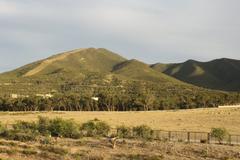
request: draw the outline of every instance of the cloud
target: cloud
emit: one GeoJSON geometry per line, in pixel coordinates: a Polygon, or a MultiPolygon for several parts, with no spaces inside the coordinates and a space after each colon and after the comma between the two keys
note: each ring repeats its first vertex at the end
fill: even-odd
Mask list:
{"type": "Polygon", "coordinates": [[[135,58],[140,59],[149,63],[158,62],[174,62],[183,61],[189,59],[195,59],[203,61],[221,57],[240,58],[239,52],[240,48],[238,44],[240,40],[240,21],[238,17],[240,13],[238,7],[240,4],[240,0],[184,0],[180,1],[176,0],[124,0],[120,1],[114,0],[43,0],[39,1],[31,0],[0,0],[0,53],[2,58],[0,60],[0,71],[13,68],[38,59],[46,57],[54,53],[76,48],[87,47],[104,47],[120,53],[129,58],[135,58]],[[8,59],[9,55],[16,57],[15,63],[8,59]],[[16,65],[8,65],[12,63],[16,65]]]}
{"type": "Polygon", "coordinates": [[[0,2],[0,14],[12,14],[16,13],[16,5],[14,3],[10,3],[4,0],[3,0],[1,1],[0,2]]]}

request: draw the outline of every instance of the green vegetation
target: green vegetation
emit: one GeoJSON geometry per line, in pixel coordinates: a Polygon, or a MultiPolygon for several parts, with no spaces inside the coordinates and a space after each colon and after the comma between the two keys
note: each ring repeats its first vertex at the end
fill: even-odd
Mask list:
{"type": "MultiPolygon", "coordinates": [[[[240,103],[240,93],[221,92],[197,87],[180,81],[163,73],[168,70],[168,66],[162,65],[158,65],[150,66],[139,61],[135,60],[128,60],[114,53],[105,49],[98,49],[91,48],[87,49],[76,50],[56,55],[44,60],[39,61],[22,67],[10,72],[0,74],[0,111],[50,111],[54,110],[67,111],[143,111],[154,110],[177,109],[184,109],[214,107],[226,104],[233,104],[240,103]],[[44,94],[51,94],[52,96],[44,98],[44,94]],[[92,100],[92,97],[98,97],[99,101],[92,100]]],[[[201,66],[197,66],[197,68],[194,72],[193,77],[204,71],[201,66]]],[[[179,73],[183,68],[177,66],[171,73],[179,73]]],[[[205,78],[209,85],[212,81],[205,78]]],[[[234,80],[232,76],[226,76],[230,79],[234,80]]]]}
{"type": "MultiPolygon", "coordinates": [[[[29,141],[33,141],[37,140],[40,135],[50,137],[48,136],[59,137],[72,138],[76,139],[81,137],[78,124],[72,120],[64,120],[60,118],[51,119],[40,117],[37,123],[33,122],[17,121],[16,123],[11,126],[13,127],[9,129],[5,128],[2,133],[1,131],[0,137],[7,138],[5,139],[20,141],[24,142],[29,141]]],[[[47,140],[44,142],[47,143],[47,140]]]]}
{"type": "Polygon", "coordinates": [[[134,137],[138,138],[147,139],[152,139],[153,135],[153,130],[149,127],[145,125],[143,125],[139,126],[133,127],[133,133],[134,137]]]}
{"type": "Polygon", "coordinates": [[[124,93],[120,90],[110,88],[112,87],[102,89],[89,93],[91,90],[86,91],[85,93],[77,94],[78,93],[70,94],[58,94],[51,98],[30,97],[13,99],[11,98],[0,98],[0,110],[3,111],[54,111],[52,110],[59,111],[144,111],[155,110],[178,109],[186,109],[199,108],[216,107],[220,105],[229,104],[233,104],[240,101],[240,97],[239,94],[220,92],[211,91],[207,92],[199,90],[178,90],[173,93],[167,93],[167,90],[161,90],[161,88],[155,87],[153,90],[147,89],[155,86],[147,85],[148,86],[136,82],[136,83],[128,86],[124,93]],[[99,101],[95,101],[90,97],[99,97],[99,101]],[[152,92],[156,89],[155,93],[152,92]]]}
{"type": "Polygon", "coordinates": [[[80,134],[78,125],[72,120],[64,120],[60,118],[58,118],[50,120],[48,129],[51,135],[54,136],[58,137],[75,138],[80,138],[81,135],[80,134]]]}
{"type": "Polygon", "coordinates": [[[18,121],[12,125],[9,129],[4,127],[0,133],[0,137],[10,140],[22,141],[23,142],[40,140],[41,144],[51,144],[51,140],[48,138],[53,137],[54,137],[78,139],[82,137],[82,136],[95,137],[102,137],[107,136],[110,131],[110,126],[106,123],[102,121],[96,119],[82,124],[81,125],[77,124],[74,120],[65,120],[61,118],[59,118],[49,119],[45,117],[39,117],[38,121],[36,123],[32,122],[18,121]],[[40,138],[38,137],[44,137],[42,138],[38,139],[40,138]]]}
{"type": "Polygon", "coordinates": [[[81,130],[85,136],[93,137],[98,136],[107,136],[110,130],[110,126],[106,123],[98,120],[93,120],[82,124],[81,129],[81,130]]]}
{"type": "Polygon", "coordinates": [[[117,136],[120,138],[128,138],[132,137],[132,133],[131,135],[132,131],[131,133],[132,129],[129,127],[127,127],[123,125],[118,127],[117,128],[117,136]]]}
{"type": "Polygon", "coordinates": [[[224,128],[212,128],[211,133],[211,137],[216,138],[220,144],[221,144],[224,139],[229,135],[226,129],[224,128]]]}

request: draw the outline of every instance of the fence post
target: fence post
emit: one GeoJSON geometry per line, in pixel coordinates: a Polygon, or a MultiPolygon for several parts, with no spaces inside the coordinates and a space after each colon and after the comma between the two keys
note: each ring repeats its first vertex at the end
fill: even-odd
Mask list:
{"type": "Polygon", "coordinates": [[[231,146],[232,142],[231,144],[232,138],[232,137],[233,136],[229,135],[229,143],[231,146]]]}
{"type": "Polygon", "coordinates": [[[187,138],[189,144],[190,142],[190,132],[187,132],[187,138]]]}
{"type": "Polygon", "coordinates": [[[207,133],[207,139],[209,145],[211,142],[211,137],[210,133],[207,133]]]}
{"type": "Polygon", "coordinates": [[[171,141],[171,131],[169,131],[168,134],[169,137],[169,141],[171,141]]]}

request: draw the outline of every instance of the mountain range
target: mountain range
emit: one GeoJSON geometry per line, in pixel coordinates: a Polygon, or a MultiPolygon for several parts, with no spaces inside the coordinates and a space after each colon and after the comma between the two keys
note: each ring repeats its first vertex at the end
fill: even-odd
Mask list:
{"type": "Polygon", "coordinates": [[[181,63],[169,64],[164,64],[158,63],[150,66],[155,70],[185,82],[190,83],[197,86],[218,90],[233,91],[240,91],[240,61],[232,59],[222,58],[223,59],[218,59],[207,62],[200,62],[193,60],[189,60],[185,62],[181,63]]]}
{"type": "Polygon", "coordinates": [[[158,63],[150,65],[134,59],[133,60],[129,60],[117,54],[102,48],[87,48],[83,49],[78,49],[54,55],[48,58],[31,63],[11,71],[0,74],[0,80],[2,92],[6,91],[8,93],[21,91],[27,84],[36,83],[40,86],[36,89],[39,93],[43,89],[56,90],[60,85],[68,83],[80,85],[96,85],[101,86],[112,85],[118,81],[118,86],[123,85],[129,82],[138,81],[145,83],[155,84],[167,87],[178,86],[185,88],[202,88],[226,91],[240,91],[240,61],[231,59],[219,59],[208,62],[200,62],[192,60],[189,60],[183,63],[169,64],[158,63]],[[16,86],[12,87],[10,86],[15,84],[19,84],[16,86]]]}

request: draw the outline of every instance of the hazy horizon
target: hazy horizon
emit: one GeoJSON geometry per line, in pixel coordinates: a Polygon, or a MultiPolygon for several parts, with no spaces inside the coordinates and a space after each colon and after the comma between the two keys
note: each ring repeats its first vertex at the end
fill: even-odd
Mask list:
{"type": "Polygon", "coordinates": [[[208,61],[220,58],[225,58],[240,59],[238,42],[240,41],[240,20],[238,16],[240,12],[238,8],[240,1],[236,0],[198,0],[194,1],[188,0],[152,0],[147,1],[141,0],[125,0],[121,1],[107,0],[78,1],[70,0],[54,0],[50,1],[44,0],[40,1],[24,0],[20,1],[14,0],[0,0],[0,53],[1,57],[0,62],[0,72],[8,71],[40,59],[46,58],[54,54],[78,48],[94,47],[97,48],[105,48],[117,53],[129,59],[135,58],[149,64],[160,62],[161,63],[172,63],[183,62],[189,59],[193,59],[199,61],[208,61]]]}

